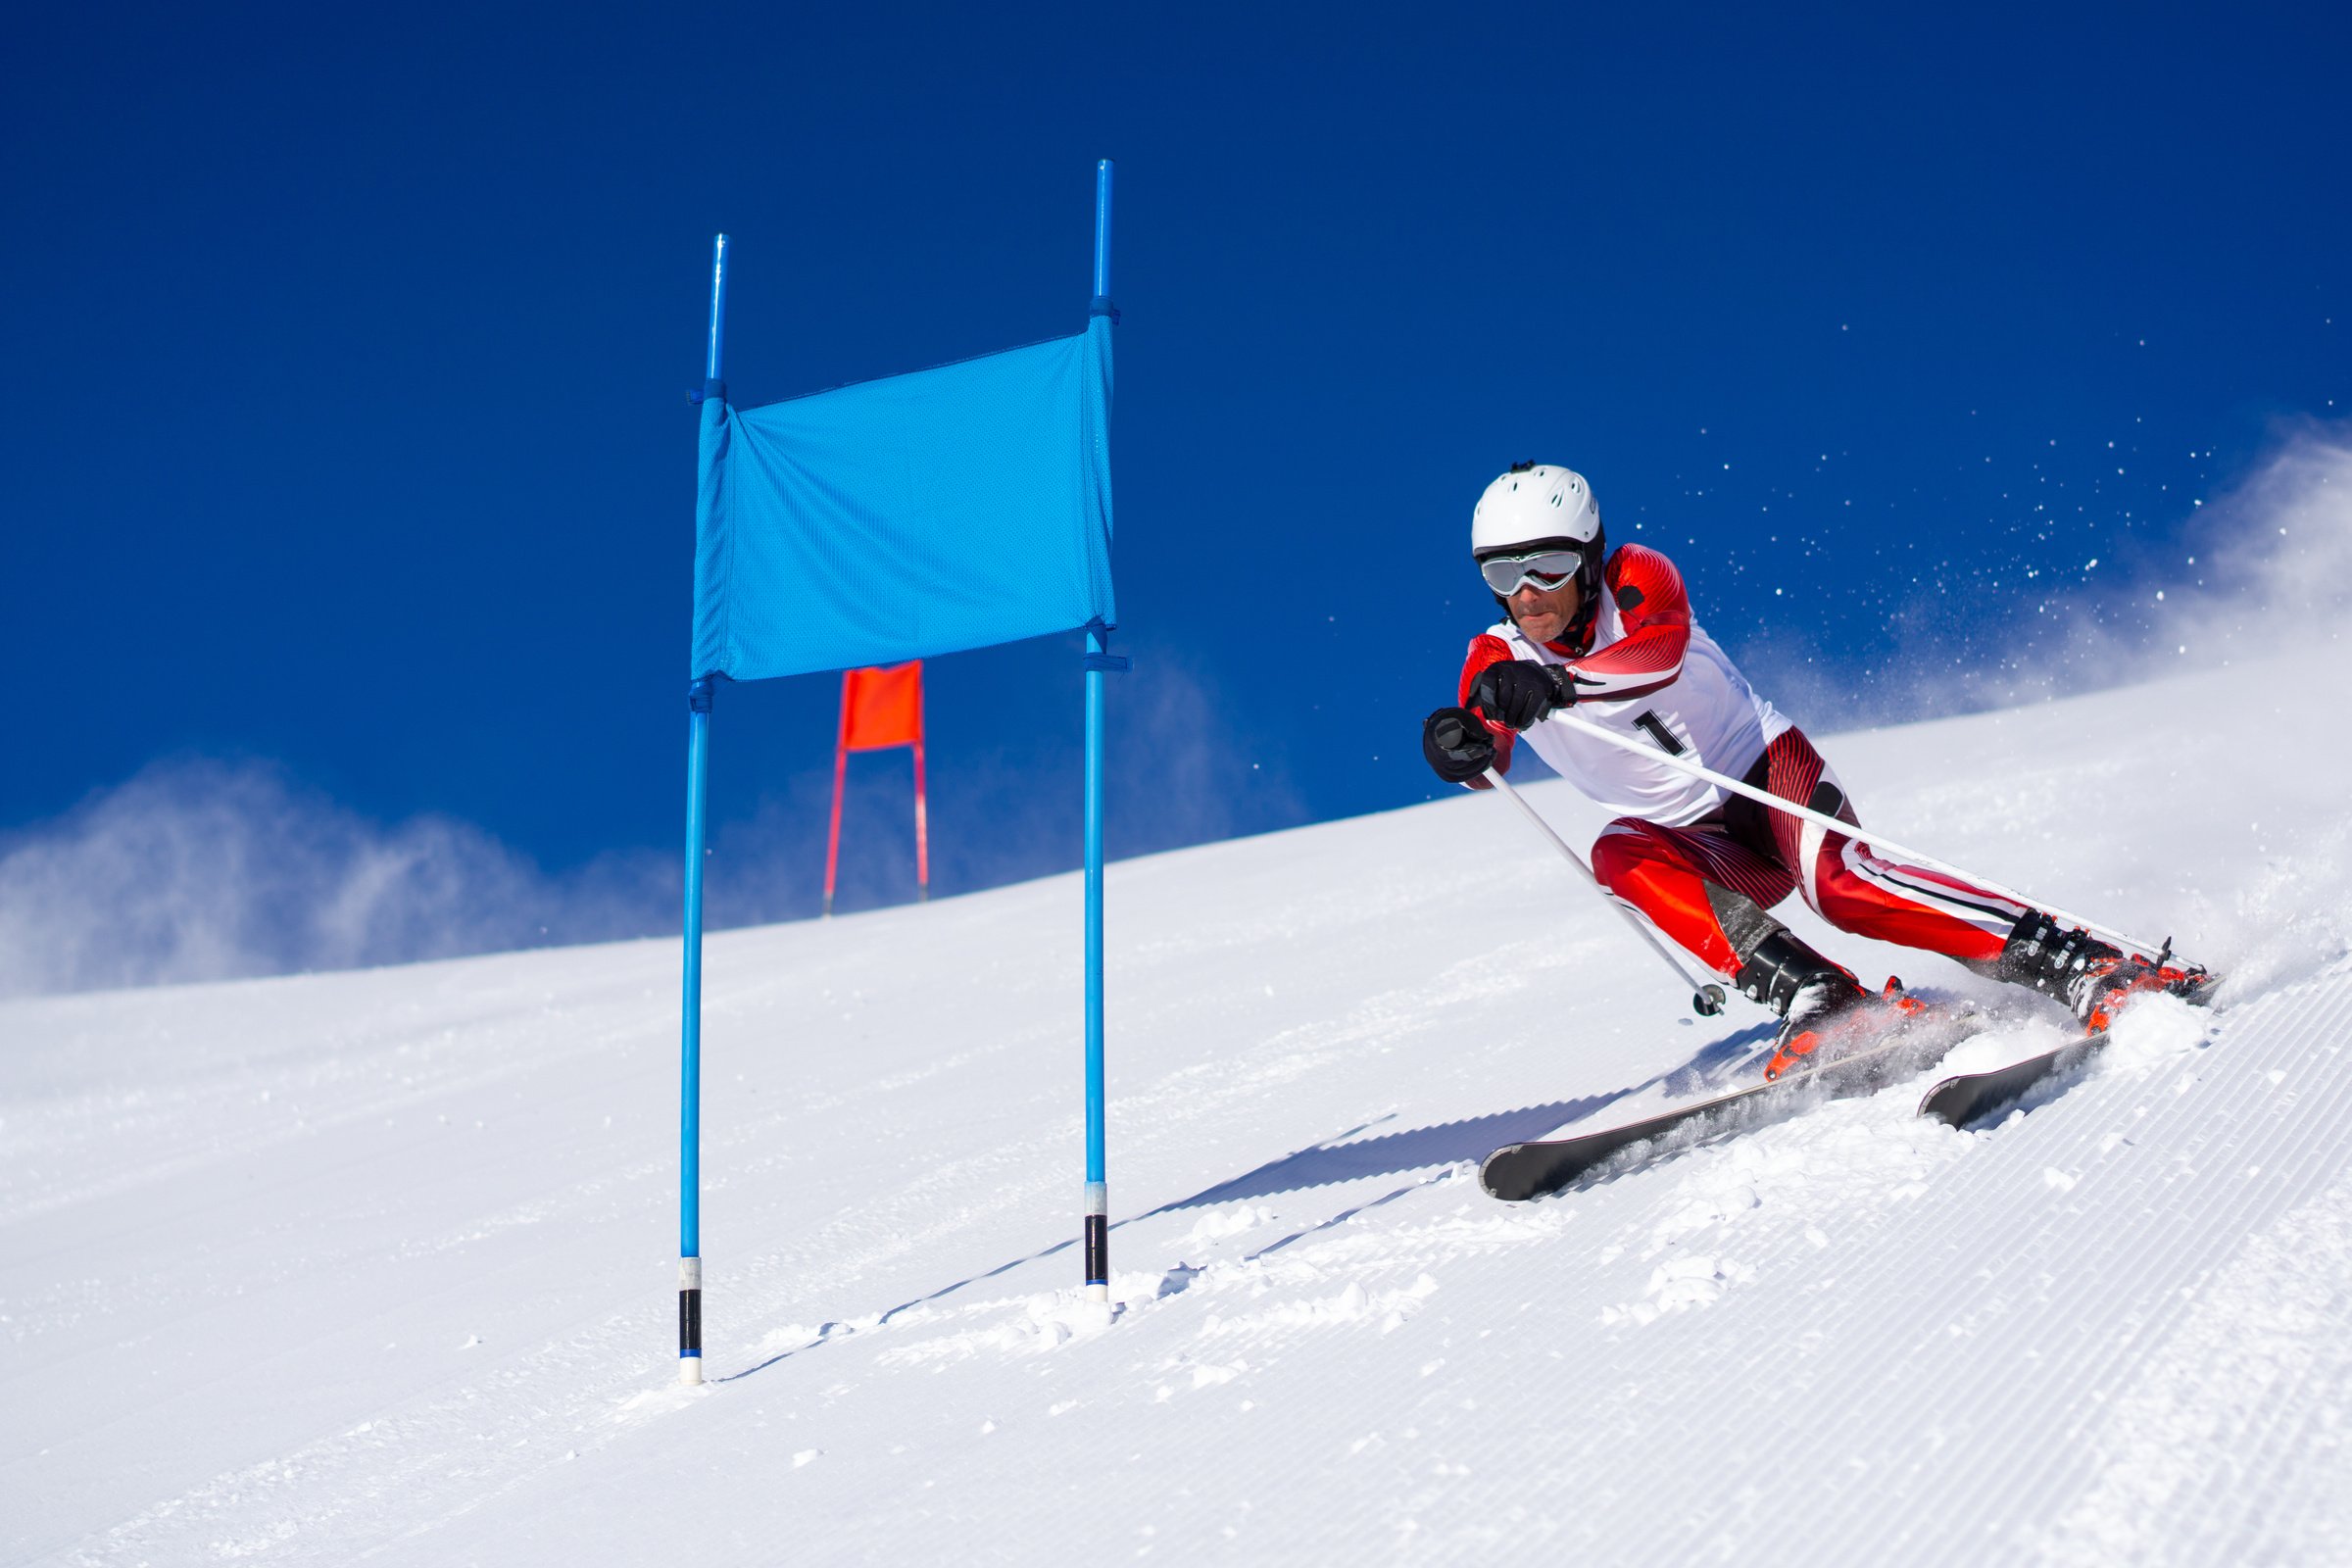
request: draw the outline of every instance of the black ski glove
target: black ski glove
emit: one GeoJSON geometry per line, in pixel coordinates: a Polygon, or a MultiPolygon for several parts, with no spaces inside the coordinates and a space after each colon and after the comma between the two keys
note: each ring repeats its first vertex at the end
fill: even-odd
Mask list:
{"type": "Polygon", "coordinates": [[[1567,668],[1514,660],[1491,664],[1474,677],[1467,704],[1514,730],[1525,730],[1560,708],[1572,706],[1577,698],[1567,668]]]}
{"type": "Polygon", "coordinates": [[[1494,763],[1494,750],[1492,737],[1478,715],[1463,708],[1446,708],[1432,712],[1425,721],[1423,738],[1424,756],[1441,779],[1459,784],[1479,776],[1494,763]]]}

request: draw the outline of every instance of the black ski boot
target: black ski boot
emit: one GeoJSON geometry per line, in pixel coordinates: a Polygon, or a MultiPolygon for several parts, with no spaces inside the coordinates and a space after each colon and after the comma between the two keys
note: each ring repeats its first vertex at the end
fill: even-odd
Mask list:
{"type": "Polygon", "coordinates": [[[1854,976],[1783,928],[1772,932],[1751,951],[1734,980],[1743,995],[1772,1008],[1783,1020],[1766,1072],[1767,1079],[1776,1079],[1824,1042],[1827,1024],[1873,1000],[1854,976]]]}
{"type": "Polygon", "coordinates": [[[1989,970],[1997,978],[2034,989],[2062,1003],[2092,1032],[2105,1030],[2126,1003],[2137,995],[2161,991],[2199,1004],[2208,1004],[2215,979],[2203,966],[2173,964],[2169,940],[2154,959],[2127,954],[2078,928],[2067,931],[2040,911],[2030,911],[2016,925],[1989,970]]]}

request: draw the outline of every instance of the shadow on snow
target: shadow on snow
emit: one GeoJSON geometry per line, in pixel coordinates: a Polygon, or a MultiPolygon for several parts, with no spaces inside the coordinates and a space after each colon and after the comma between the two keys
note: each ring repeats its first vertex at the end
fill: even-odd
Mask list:
{"type": "MultiPolygon", "coordinates": [[[[1502,1145],[1538,1138],[1648,1088],[1662,1087],[1678,1098],[1713,1089],[1754,1055],[1758,1044],[1770,1041],[1775,1027],[1768,1022],[1706,1044],[1686,1062],[1647,1081],[1616,1091],[1362,1138],[1387,1117],[1352,1128],[1196,1193],[1112,1224],[1114,1230],[1173,1212],[1479,1160],[1502,1145]]],[[[880,1314],[876,1328],[912,1309],[1070,1250],[1075,1240],[1067,1239],[904,1302],[880,1314]]],[[[1420,1185],[1417,1181],[1275,1240],[1249,1256],[1262,1256],[1392,1201],[1420,1185]]],[[[812,1341],[712,1381],[732,1383],[836,1339],[846,1325],[828,1321],[812,1341]]],[[[1197,1271],[1181,1264],[1169,1273],[1156,1297],[1180,1293],[1197,1271]]]]}

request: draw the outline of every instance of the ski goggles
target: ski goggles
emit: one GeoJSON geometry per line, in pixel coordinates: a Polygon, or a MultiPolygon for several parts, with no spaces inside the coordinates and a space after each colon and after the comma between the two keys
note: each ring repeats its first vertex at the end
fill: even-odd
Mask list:
{"type": "Polygon", "coordinates": [[[1572,551],[1547,550],[1532,554],[1489,558],[1478,564],[1485,580],[1494,594],[1508,597],[1524,583],[1531,583],[1541,591],[1553,591],[1582,567],[1582,555],[1572,551]]]}

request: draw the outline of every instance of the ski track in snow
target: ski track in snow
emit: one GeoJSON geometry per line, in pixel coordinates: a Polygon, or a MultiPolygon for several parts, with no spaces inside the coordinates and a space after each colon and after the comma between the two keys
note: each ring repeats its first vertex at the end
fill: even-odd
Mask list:
{"type": "MultiPolygon", "coordinates": [[[[2217,824],[2204,860],[2115,874],[2100,847],[2221,795],[2159,734],[2139,760],[2073,740],[2097,698],[1841,742],[1840,768],[1888,822],[1934,821],[1963,859],[2020,832],[2064,901],[2146,909],[2204,943],[2259,918],[2214,1012],[2146,1004],[2087,1066],[1991,1122],[1958,1132],[1913,1114],[1925,1078],[1636,1164],[1527,1205],[1486,1200],[1474,1164],[1489,1146],[1700,1091],[1752,1055],[1752,1018],[1676,1024],[1607,913],[1543,862],[1490,801],[1460,801],[1112,868],[1112,1311],[1075,1290],[1075,896],[1068,878],[928,906],[716,938],[708,978],[705,1236],[711,1385],[671,1384],[675,951],[654,944],[0,1006],[0,1030],[30,1043],[0,1098],[1,1560],[66,1564],[1039,1561],[1076,1551],[1240,1562],[1468,1560],[1541,1544],[1595,1561],[2204,1563],[2330,1561],[2352,1524],[2352,1002],[2341,825],[2318,797],[2261,808],[2311,820],[2294,853],[2245,859],[2217,824]],[[2035,757],[1974,793],[1927,780],[1938,755],[2035,757]],[[2083,813],[2086,777],[2168,779],[2083,813]]],[[[1949,1065],[1991,1066],[2057,1038],[2047,1009],[2009,1002],[1949,1065]]],[[[2267,711],[2185,706],[2275,738],[2267,711]]],[[[1534,794],[1565,825],[1578,808],[1553,786],[1534,794]]],[[[1984,999],[1948,967],[1915,979],[1984,999]]]]}

